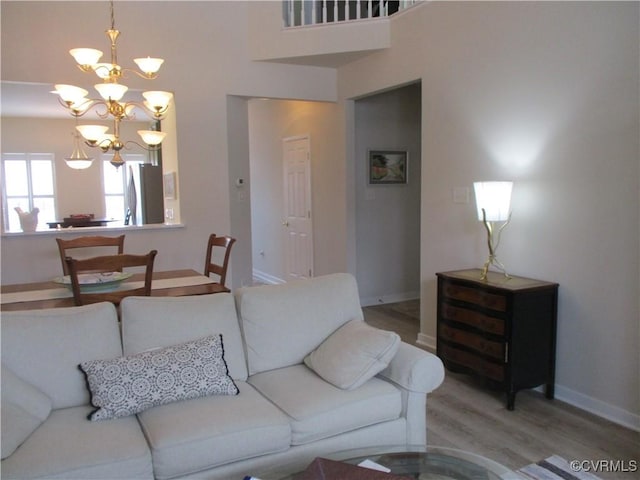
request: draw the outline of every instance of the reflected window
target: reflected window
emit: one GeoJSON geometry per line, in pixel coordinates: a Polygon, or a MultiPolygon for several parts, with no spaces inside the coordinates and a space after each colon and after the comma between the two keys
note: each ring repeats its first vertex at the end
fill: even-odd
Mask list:
{"type": "Polygon", "coordinates": [[[112,155],[103,155],[103,182],[106,218],[117,220],[110,225],[134,225],[141,224],[136,206],[140,204],[140,195],[138,186],[140,185],[139,173],[139,165],[146,162],[146,156],[142,154],[121,154],[126,164],[116,169],[110,162],[112,155]]]}
{"type": "Polygon", "coordinates": [[[45,225],[49,222],[54,222],[56,217],[55,187],[54,174],[54,155],[50,153],[2,153],[2,187],[3,203],[6,207],[3,212],[4,218],[5,231],[12,232],[21,231],[19,216],[16,211],[17,207],[26,212],[39,208],[38,221],[39,226],[45,225]],[[12,179],[8,183],[6,179],[12,179]]]}

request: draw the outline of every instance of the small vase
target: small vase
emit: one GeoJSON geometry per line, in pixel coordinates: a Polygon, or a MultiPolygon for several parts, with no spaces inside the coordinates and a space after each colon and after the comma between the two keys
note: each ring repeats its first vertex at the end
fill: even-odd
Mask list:
{"type": "Polygon", "coordinates": [[[21,228],[23,232],[35,232],[37,227],[39,210],[36,206],[31,212],[25,212],[19,207],[15,207],[15,211],[18,213],[20,222],[21,228]]]}

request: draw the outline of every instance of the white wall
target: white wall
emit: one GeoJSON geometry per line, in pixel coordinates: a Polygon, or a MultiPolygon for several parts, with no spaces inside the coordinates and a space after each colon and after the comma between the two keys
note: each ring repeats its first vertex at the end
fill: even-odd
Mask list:
{"type": "Polygon", "coordinates": [[[345,181],[343,155],[339,148],[343,135],[340,118],[341,111],[335,103],[268,100],[257,99],[249,102],[249,122],[251,153],[251,196],[253,249],[252,253],[254,270],[266,280],[277,281],[285,279],[285,254],[282,222],[284,204],[283,191],[283,138],[309,134],[311,151],[312,209],[315,276],[345,270],[344,243],[344,233],[345,216],[344,201],[345,181]]]}
{"type": "Polygon", "coordinates": [[[420,84],[414,84],[360,99],[355,102],[355,143],[356,147],[355,164],[356,222],[356,274],[361,298],[364,305],[418,298],[420,294],[420,229],[421,173],[420,123],[421,119],[420,84]],[[408,154],[408,180],[406,185],[368,185],[368,150],[406,150],[408,154]]]}
{"type": "Polygon", "coordinates": [[[445,2],[425,4],[392,22],[392,47],[339,69],[339,96],[344,101],[420,78],[422,82],[422,231],[421,272],[423,307],[420,338],[429,343],[435,336],[435,272],[481,266],[486,256],[485,233],[475,218],[474,204],[453,204],[452,191],[455,187],[470,187],[475,180],[514,180],[513,220],[504,233],[499,255],[511,273],[560,283],[557,358],[557,396],[632,426],[640,428],[639,341],[639,146],[638,71],[639,5],[635,3],[591,2],[445,2]]]}

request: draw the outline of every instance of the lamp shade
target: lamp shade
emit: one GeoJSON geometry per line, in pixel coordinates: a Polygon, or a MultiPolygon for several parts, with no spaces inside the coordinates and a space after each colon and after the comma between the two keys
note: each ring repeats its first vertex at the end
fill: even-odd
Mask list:
{"type": "Polygon", "coordinates": [[[96,125],[79,125],[75,127],[85,139],[89,141],[96,142],[104,138],[105,134],[108,129],[108,126],[96,125]]]}
{"type": "Polygon", "coordinates": [[[483,221],[483,209],[486,211],[486,221],[507,221],[510,213],[510,207],[511,195],[513,184],[512,182],[496,181],[490,182],[474,182],[474,187],[478,217],[479,220],[483,221]]]}
{"type": "Polygon", "coordinates": [[[63,102],[70,104],[82,103],[85,99],[84,98],[88,94],[87,90],[72,85],[60,84],[55,84],[55,90],[51,93],[55,93],[59,95],[63,102]]]}
{"type": "Polygon", "coordinates": [[[99,50],[90,48],[75,48],[69,51],[79,65],[93,65],[98,63],[103,54],[103,52],[99,50]]]}
{"type": "Polygon", "coordinates": [[[91,166],[93,158],[88,156],[82,149],[79,142],[79,136],[76,131],[73,136],[74,136],[74,148],[72,153],[70,157],[64,157],[65,161],[68,166],[73,169],[85,169],[91,166]]]}
{"type": "Polygon", "coordinates": [[[120,101],[129,88],[124,85],[116,83],[103,83],[101,84],[97,84],[94,86],[104,100],[109,100],[120,101]]]}
{"type": "Polygon", "coordinates": [[[137,58],[133,60],[137,64],[141,71],[147,74],[153,74],[158,72],[164,60],[160,58],[155,58],[148,57],[144,58],[137,58]]]}
{"type": "Polygon", "coordinates": [[[141,137],[145,143],[151,146],[156,146],[160,144],[166,135],[166,132],[147,130],[138,130],[137,132],[141,137]]]}
{"type": "Polygon", "coordinates": [[[162,111],[166,109],[173,98],[173,94],[171,92],[161,91],[147,91],[143,92],[143,96],[146,100],[149,107],[150,106],[152,110],[158,110],[162,111]]]}

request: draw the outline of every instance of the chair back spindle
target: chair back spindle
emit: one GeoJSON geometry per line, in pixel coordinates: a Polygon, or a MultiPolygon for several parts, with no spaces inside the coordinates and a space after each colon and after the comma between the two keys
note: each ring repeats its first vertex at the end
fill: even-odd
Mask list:
{"type": "Polygon", "coordinates": [[[225,286],[227,271],[232,247],[236,240],[236,239],[229,236],[218,236],[215,234],[211,234],[208,240],[205,263],[204,274],[206,277],[213,273],[219,277],[219,283],[223,286],[225,286]],[[214,262],[214,255],[216,250],[224,250],[221,252],[222,258],[222,262],[218,263],[214,262]]]}

